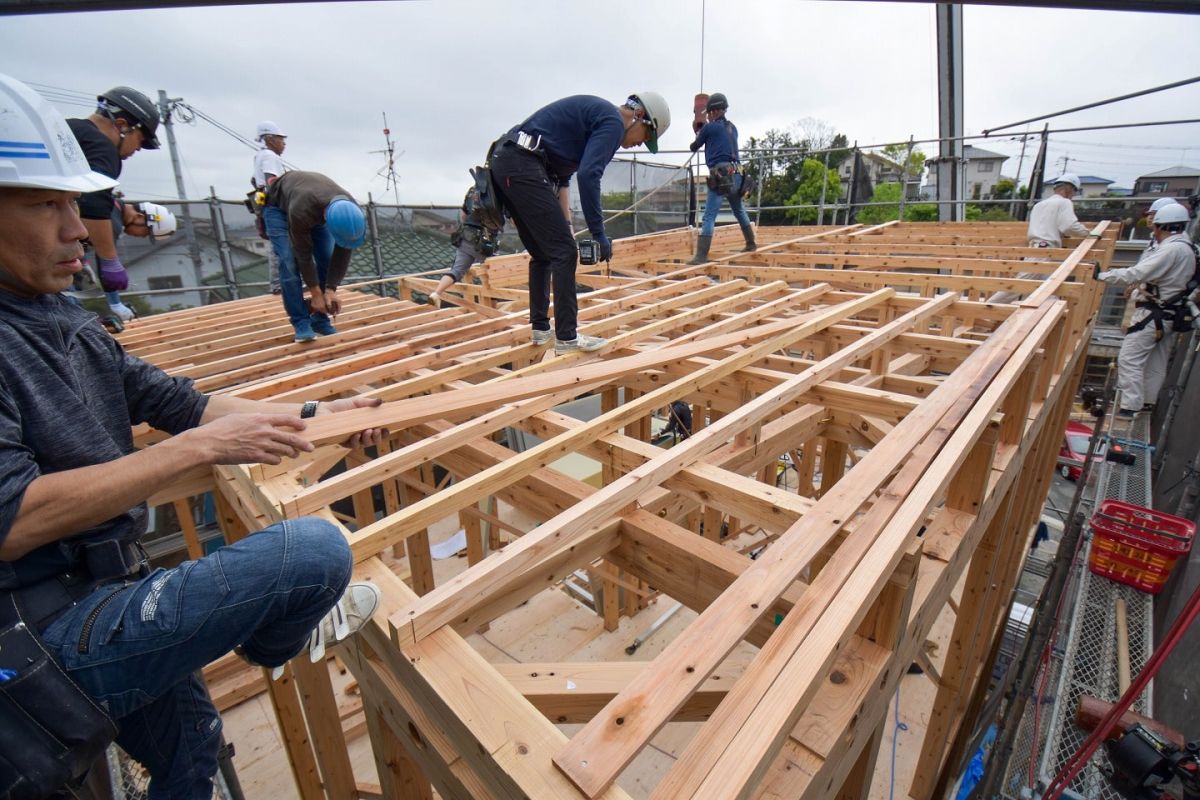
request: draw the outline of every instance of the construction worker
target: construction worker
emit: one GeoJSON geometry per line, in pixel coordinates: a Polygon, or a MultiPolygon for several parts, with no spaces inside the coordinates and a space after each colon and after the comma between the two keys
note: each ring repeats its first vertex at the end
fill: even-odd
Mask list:
{"type": "MultiPolygon", "coordinates": [[[[67,123],[83,151],[92,170],[115,180],[121,176],[122,162],[142,149],[151,150],[160,148],[156,133],[159,122],[158,108],[145,94],[126,86],[117,86],[98,96],[96,111],[84,119],[69,119],[67,123]]],[[[128,289],[128,275],[119,257],[113,223],[114,214],[120,212],[111,189],[103,191],[84,193],[79,200],[80,212],[89,233],[89,239],[95,254],[100,283],[110,307],[116,316],[125,322],[136,316],[120,299],[120,292],[128,289]]]]}
{"type": "Polygon", "coordinates": [[[318,335],[331,335],[337,332],[330,319],[341,311],[336,291],[347,271],[353,250],[364,243],[366,234],[365,215],[348,192],[324,175],[314,172],[292,171],[279,176],[270,184],[263,216],[267,232],[278,259],[283,303],[294,329],[296,342],[310,342],[318,335]],[[304,300],[304,286],[309,290],[311,310],[304,300]]]}
{"type": "MultiPolygon", "coordinates": [[[[1072,199],[1081,187],[1079,178],[1072,174],[1064,174],[1053,180],[1053,193],[1035,204],[1030,213],[1027,231],[1029,246],[1035,248],[1062,248],[1064,236],[1084,237],[1090,235],[1090,230],[1079,222],[1073,207],[1072,199]]],[[[987,303],[1011,303],[1023,297],[1019,292],[999,291],[988,297],[987,303]]],[[[1021,272],[1016,277],[1023,279],[1032,279],[1043,277],[1041,273],[1021,272]]],[[[1026,261],[1047,261],[1047,259],[1027,256],[1026,261]]]]}
{"type": "MultiPolygon", "coordinates": [[[[368,585],[350,584],[352,553],[337,528],[323,520],[307,517],[280,523],[198,560],[151,572],[138,539],[146,530],[150,494],[198,468],[219,464],[277,463],[313,447],[303,436],[306,417],[377,405],[366,397],[305,404],[270,403],[199,393],[188,378],[173,377],[125,352],[88,313],[61,295],[81,268],[86,229],[74,203],[81,193],[111,189],[116,181],[91,169],[60,114],[24,84],[0,74],[0,299],[0,641],[0,682],[6,702],[0,716],[0,784],[6,797],[45,797],[74,783],[113,738],[151,774],[150,798],[211,798],[221,729],[219,716],[194,673],[239,645],[248,659],[270,668],[282,665],[315,639],[340,633],[325,615],[337,604],[356,630],[377,606],[378,594],[368,585]],[[174,435],[150,447],[135,451],[130,427],[144,423],[174,435]]],[[[360,447],[381,441],[385,431],[366,430],[354,435],[346,444],[360,447]]]]}
{"type": "Polygon", "coordinates": [[[544,345],[556,338],[555,351],[560,354],[577,350],[592,352],[607,344],[606,338],[577,334],[577,302],[575,276],[578,254],[572,229],[569,204],[569,184],[572,174],[579,173],[579,195],[588,229],[598,246],[600,260],[611,261],[612,243],[605,231],[601,212],[600,185],[603,172],[618,148],[631,148],[644,143],[653,154],[670,123],[670,110],[663,96],[647,90],[630,96],[620,107],[597,96],[575,95],[547,104],[495,142],[488,154],[493,180],[530,256],[529,273],[530,318],[534,345],[544,345]],[[554,296],[554,331],[550,329],[549,317],[551,282],[554,296]]]}
{"type": "Polygon", "coordinates": [[[466,194],[459,216],[459,225],[451,237],[451,243],[456,248],[454,260],[448,272],[441,277],[435,290],[428,295],[428,303],[436,307],[440,306],[442,293],[455,283],[463,280],[473,264],[481,262],[496,252],[500,230],[489,226],[485,221],[479,206],[479,192],[473,185],[466,194]]]}
{"type": "Polygon", "coordinates": [[[1155,212],[1152,235],[1158,247],[1148,252],[1132,267],[1099,273],[1099,279],[1112,284],[1138,287],[1132,294],[1136,307],[1119,352],[1117,385],[1120,392],[1119,414],[1127,417],[1152,407],[1163,385],[1177,315],[1189,313],[1197,273],[1196,250],[1184,232],[1190,216],[1184,207],[1175,203],[1162,206],[1155,212]]]}
{"type": "Polygon", "coordinates": [[[707,263],[715,225],[723,200],[728,200],[731,210],[738,222],[745,240],[744,252],[754,251],[756,247],[754,230],[742,202],[743,176],[740,171],[737,127],[727,118],[728,100],[723,93],[712,93],[706,103],[707,123],[698,132],[690,147],[694,153],[703,146],[706,165],[709,171],[707,196],[700,235],[698,236],[695,257],[688,263],[695,265],[707,263]]]}
{"type": "MultiPolygon", "coordinates": [[[[260,144],[260,148],[255,155],[252,182],[256,190],[256,196],[261,196],[265,202],[265,193],[271,183],[285,172],[286,168],[281,157],[286,147],[287,136],[273,121],[263,121],[256,126],[256,139],[260,144]]],[[[279,275],[278,259],[273,248],[268,248],[268,256],[270,289],[273,294],[279,294],[281,290],[279,275]]],[[[264,226],[259,231],[263,238],[267,238],[264,226]]],[[[257,213],[257,222],[261,223],[261,213],[257,213]]],[[[260,212],[262,206],[257,206],[260,212]]]]}

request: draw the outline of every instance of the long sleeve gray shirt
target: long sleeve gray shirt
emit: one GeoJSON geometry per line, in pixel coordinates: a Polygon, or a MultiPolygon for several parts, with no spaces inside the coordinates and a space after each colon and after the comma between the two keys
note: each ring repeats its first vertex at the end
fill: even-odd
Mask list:
{"type": "MultiPolygon", "coordinates": [[[[59,295],[44,295],[28,300],[0,290],[0,542],[7,538],[29,485],[40,475],[107,463],[134,451],[131,425],[145,422],[172,435],[198,425],[208,398],[194,389],[189,379],[169,377],[158,368],[130,355],[102,328],[95,316],[59,295]]],[[[0,588],[25,585],[68,568],[72,542],[91,537],[140,535],[146,526],[146,505],[142,505],[66,540],[46,545],[13,562],[0,561],[0,588]]]]}

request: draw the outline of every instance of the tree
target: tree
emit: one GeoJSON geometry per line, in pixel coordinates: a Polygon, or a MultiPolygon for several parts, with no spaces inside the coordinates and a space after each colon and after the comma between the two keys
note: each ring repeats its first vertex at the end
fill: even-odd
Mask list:
{"type": "Polygon", "coordinates": [[[993,189],[992,195],[994,199],[1012,199],[1015,188],[1015,184],[1013,180],[1009,179],[1000,179],[995,185],[993,189]]]}
{"type": "Polygon", "coordinates": [[[901,167],[901,183],[906,185],[920,178],[923,173],[927,157],[919,148],[914,147],[910,154],[907,144],[889,144],[882,149],[883,154],[901,167]]]}
{"type": "MultiPolygon", "coordinates": [[[[632,192],[610,192],[601,194],[601,208],[608,212],[603,215],[607,217],[617,211],[628,208],[632,203],[632,192]]],[[[612,238],[620,238],[632,235],[634,227],[633,223],[634,219],[633,212],[615,218],[605,225],[606,233],[612,238]]]]}
{"type": "MultiPolygon", "coordinates": [[[[815,206],[819,204],[822,196],[822,186],[825,186],[825,198],[827,203],[834,203],[841,192],[841,183],[836,172],[833,168],[826,170],[822,162],[809,158],[803,161],[800,167],[800,175],[795,189],[787,200],[787,205],[800,205],[815,206]]],[[[802,208],[794,210],[792,217],[796,224],[814,224],[818,218],[818,208],[802,208]]]]}
{"type": "MultiPolygon", "coordinates": [[[[899,203],[901,195],[901,185],[895,181],[878,185],[869,202],[873,204],[859,208],[856,214],[856,222],[871,225],[899,219],[899,203]],[[876,203],[883,203],[887,205],[872,205],[876,203]]],[[[904,217],[906,221],[932,221],[937,219],[937,206],[931,203],[906,204],[904,217]]]]}

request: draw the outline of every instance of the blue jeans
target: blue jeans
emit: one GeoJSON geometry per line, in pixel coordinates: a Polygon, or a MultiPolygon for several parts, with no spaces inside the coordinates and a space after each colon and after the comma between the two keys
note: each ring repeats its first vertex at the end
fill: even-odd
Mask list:
{"type": "Polygon", "coordinates": [[[203,558],[123,584],[110,583],[91,592],[41,633],[45,643],[59,658],[70,677],[105,706],[121,728],[116,742],[150,771],[150,800],[210,800],[219,747],[220,717],[194,673],[240,644],[249,658],[265,666],[279,666],[303,650],[311,632],[340,596],[349,582],[353,562],[346,540],[333,525],[317,518],[303,518],[274,525],[203,558]]]}
{"type": "MultiPolygon", "coordinates": [[[[287,214],[283,209],[273,206],[264,206],[263,219],[267,234],[278,262],[279,281],[284,308],[293,326],[305,320],[316,322],[328,319],[327,315],[319,313],[310,314],[304,299],[304,287],[296,265],[291,245],[287,214]]],[[[320,285],[324,289],[334,246],[334,241],[325,224],[311,228],[312,251],[320,285]]]]}
{"type": "Polygon", "coordinates": [[[708,192],[702,222],[701,235],[713,235],[716,219],[720,211],[722,201],[728,200],[731,210],[741,227],[749,227],[751,222],[743,205],[740,192],[743,184],[743,177],[740,173],[733,178],[733,190],[728,196],[717,193],[710,188],[708,192]]]}

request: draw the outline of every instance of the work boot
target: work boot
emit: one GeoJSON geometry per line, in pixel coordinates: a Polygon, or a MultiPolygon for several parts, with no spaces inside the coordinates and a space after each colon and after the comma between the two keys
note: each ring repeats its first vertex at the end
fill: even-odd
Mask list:
{"type": "Polygon", "coordinates": [[[293,324],[295,334],[294,341],[298,343],[307,343],[315,340],[316,334],[309,319],[304,319],[293,324]]]}
{"type": "Polygon", "coordinates": [[[745,247],[742,252],[751,252],[757,249],[753,225],[740,225],[745,241],[745,247]]]}
{"type": "Polygon", "coordinates": [[[556,355],[560,355],[575,351],[590,352],[596,351],[608,344],[608,340],[602,337],[598,337],[578,334],[575,339],[567,340],[560,340],[555,343],[555,351],[556,355]]]}
{"type": "Polygon", "coordinates": [[[700,265],[708,262],[708,258],[713,236],[700,234],[697,238],[696,252],[694,258],[687,263],[690,265],[700,265]]]}

